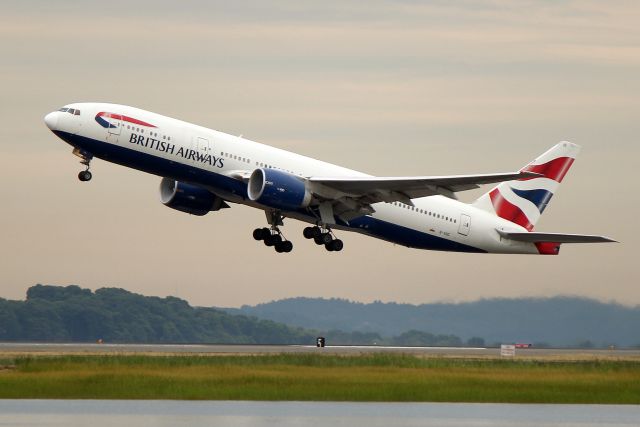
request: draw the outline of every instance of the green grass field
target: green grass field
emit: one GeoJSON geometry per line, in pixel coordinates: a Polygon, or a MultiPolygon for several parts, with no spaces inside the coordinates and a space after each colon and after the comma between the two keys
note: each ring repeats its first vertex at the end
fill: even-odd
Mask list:
{"type": "Polygon", "coordinates": [[[296,354],[291,355],[229,356],[159,356],[121,355],[20,357],[0,362],[0,398],[143,399],[279,400],[352,401],[414,401],[548,403],[613,403],[640,404],[640,361],[593,360],[576,362],[523,360],[421,358],[404,355],[341,356],[296,354]]]}

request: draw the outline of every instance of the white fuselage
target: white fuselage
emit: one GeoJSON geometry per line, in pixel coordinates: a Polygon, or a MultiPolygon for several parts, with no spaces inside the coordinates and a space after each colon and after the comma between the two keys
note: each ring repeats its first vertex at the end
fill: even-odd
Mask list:
{"type": "MultiPolygon", "coordinates": [[[[60,111],[50,113],[45,120],[50,129],[81,153],[161,176],[201,186],[229,202],[244,204],[268,211],[268,207],[252,202],[247,196],[245,177],[257,168],[269,168],[283,171],[303,178],[318,177],[365,177],[369,175],[283,150],[129,106],[99,103],[74,103],[64,107],[79,110],[79,115],[60,111]],[[109,118],[119,115],[135,118],[140,123],[124,122],[118,127],[104,127],[109,118]],[[112,115],[97,117],[104,111],[112,115]]],[[[399,203],[376,203],[372,214],[334,225],[338,229],[355,231],[406,246],[427,249],[468,252],[517,253],[538,253],[534,244],[502,239],[496,230],[527,231],[518,225],[470,205],[442,196],[432,196],[412,200],[414,207],[399,203]]],[[[301,209],[293,211],[283,211],[282,215],[314,224],[318,222],[318,216],[301,209]]]]}

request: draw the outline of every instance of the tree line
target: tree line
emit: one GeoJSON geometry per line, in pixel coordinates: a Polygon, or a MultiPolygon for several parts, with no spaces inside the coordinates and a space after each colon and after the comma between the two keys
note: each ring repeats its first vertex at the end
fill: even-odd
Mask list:
{"type": "Polygon", "coordinates": [[[413,330],[391,337],[384,337],[375,332],[343,331],[338,329],[324,330],[290,326],[283,323],[240,314],[230,314],[220,309],[189,306],[187,302],[175,297],[164,298],[145,296],[117,288],[101,288],[94,292],[73,285],[64,287],[40,285],[29,287],[25,301],[0,299],[0,341],[71,342],[95,342],[99,340],[111,343],[205,343],[244,344],[314,344],[317,336],[325,336],[329,345],[356,345],[444,346],[485,345],[481,337],[465,341],[454,335],[433,334],[425,331],[413,330]]]}

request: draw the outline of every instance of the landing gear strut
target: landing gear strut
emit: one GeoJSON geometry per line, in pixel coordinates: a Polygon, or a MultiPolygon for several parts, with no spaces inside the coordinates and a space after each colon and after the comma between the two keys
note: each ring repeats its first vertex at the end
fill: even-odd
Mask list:
{"type": "Polygon", "coordinates": [[[78,173],[78,179],[83,182],[90,181],[92,178],[92,174],[90,171],[90,164],[92,157],[92,155],[86,153],[76,149],[73,153],[77,155],[83,159],[79,162],[85,166],[85,170],[78,173]]]}
{"type": "Polygon", "coordinates": [[[279,253],[286,253],[291,252],[293,248],[293,244],[284,237],[278,226],[283,224],[283,217],[279,211],[269,211],[271,212],[266,212],[268,221],[271,226],[270,228],[264,227],[255,229],[253,232],[253,238],[258,241],[263,241],[264,244],[269,247],[273,247],[279,253]]]}
{"type": "Polygon", "coordinates": [[[303,231],[303,236],[307,239],[313,239],[317,245],[324,245],[327,251],[341,251],[344,246],[342,240],[336,238],[330,228],[324,227],[315,226],[313,227],[306,227],[303,231]]]}

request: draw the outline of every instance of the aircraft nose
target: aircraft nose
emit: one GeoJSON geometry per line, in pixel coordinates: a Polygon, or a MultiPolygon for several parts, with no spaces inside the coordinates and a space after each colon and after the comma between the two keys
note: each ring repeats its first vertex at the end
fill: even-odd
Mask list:
{"type": "Polygon", "coordinates": [[[51,112],[44,117],[44,121],[47,126],[50,130],[54,130],[57,126],[58,122],[58,112],[51,112]]]}

